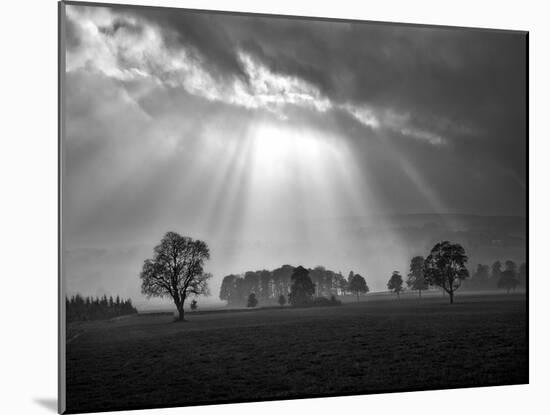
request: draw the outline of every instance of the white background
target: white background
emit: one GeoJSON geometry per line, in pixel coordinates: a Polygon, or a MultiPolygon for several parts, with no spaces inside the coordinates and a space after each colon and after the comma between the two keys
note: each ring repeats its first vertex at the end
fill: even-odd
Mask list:
{"type": "MultiPolygon", "coordinates": [[[[0,282],[0,319],[0,413],[50,414],[54,412],[57,389],[57,42],[57,3],[53,0],[3,1],[0,25],[1,34],[0,65],[0,130],[0,198],[0,282]]],[[[542,1],[469,1],[379,0],[375,2],[346,0],[328,1],[282,0],[260,1],[255,0],[151,1],[127,0],[138,4],[299,15],[530,30],[530,265],[531,285],[530,308],[530,385],[430,392],[378,395],[279,402],[183,408],[139,412],[145,414],[274,414],[302,412],[328,414],[346,411],[352,413],[463,414],[489,411],[496,414],[548,413],[550,336],[548,319],[549,285],[547,245],[549,201],[548,139],[549,54],[549,13],[542,1]]]]}

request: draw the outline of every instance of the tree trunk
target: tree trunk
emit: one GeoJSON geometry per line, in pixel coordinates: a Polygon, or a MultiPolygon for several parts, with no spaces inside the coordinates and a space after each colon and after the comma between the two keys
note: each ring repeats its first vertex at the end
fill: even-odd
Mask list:
{"type": "Polygon", "coordinates": [[[357,302],[359,302],[359,292],[356,293],[357,298],[357,302]]]}
{"type": "Polygon", "coordinates": [[[177,321],[185,321],[184,316],[184,309],[183,302],[180,306],[180,304],[177,305],[178,317],[177,321]]]}
{"type": "Polygon", "coordinates": [[[419,299],[421,296],[421,290],[418,290],[419,294],[419,299]]]}
{"type": "Polygon", "coordinates": [[[455,292],[451,291],[449,293],[450,300],[450,304],[453,304],[454,300],[454,293],[455,292]]]}

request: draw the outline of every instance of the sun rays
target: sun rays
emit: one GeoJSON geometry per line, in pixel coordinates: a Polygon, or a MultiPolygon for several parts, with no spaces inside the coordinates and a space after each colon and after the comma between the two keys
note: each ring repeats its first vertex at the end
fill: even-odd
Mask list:
{"type": "MultiPolygon", "coordinates": [[[[197,151],[209,155],[193,165],[193,177],[201,178],[200,190],[196,181],[186,180],[178,190],[181,194],[197,196],[196,204],[204,207],[192,221],[182,217],[196,231],[212,242],[223,253],[223,259],[212,261],[213,266],[223,272],[240,272],[245,263],[248,268],[274,266],[284,263],[303,263],[311,267],[322,263],[338,268],[344,262],[360,269],[365,266],[362,252],[361,232],[376,232],[377,243],[381,246],[399,246],[398,235],[384,224],[384,207],[372,187],[372,180],[379,180],[372,171],[372,178],[365,175],[368,169],[358,163],[353,147],[346,140],[334,133],[294,123],[289,123],[276,117],[259,117],[233,131],[220,132],[201,137],[197,151]],[[328,251],[334,253],[327,258],[328,251]]],[[[394,255],[401,256],[399,250],[394,250],[394,255]]]]}

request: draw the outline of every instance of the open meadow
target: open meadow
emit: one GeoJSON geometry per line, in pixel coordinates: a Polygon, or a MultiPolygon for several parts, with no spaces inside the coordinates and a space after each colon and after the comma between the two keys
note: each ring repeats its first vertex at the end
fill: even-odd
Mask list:
{"type": "Polygon", "coordinates": [[[527,308],[525,294],[495,295],[477,295],[460,293],[452,306],[441,296],[429,296],[420,300],[414,297],[399,300],[388,296],[334,307],[314,308],[276,308],[221,312],[186,313],[186,322],[174,323],[170,314],[142,314],[105,321],[70,325],[67,334],[67,411],[92,412],[105,410],[176,406],[199,404],[307,397],[526,383],[528,379],[527,308]]]}

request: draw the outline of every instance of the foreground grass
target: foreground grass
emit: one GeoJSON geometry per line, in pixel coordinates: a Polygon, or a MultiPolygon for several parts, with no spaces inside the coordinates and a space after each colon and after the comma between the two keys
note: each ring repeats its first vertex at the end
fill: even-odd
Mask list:
{"type": "Polygon", "coordinates": [[[226,313],[189,316],[190,321],[182,324],[171,323],[171,315],[138,316],[116,321],[96,323],[85,328],[67,346],[67,409],[72,412],[174,406],[205,403],[380,392],[524,383],[528,381],[526,306],[524,295],[463,296],[452,307],[442,298],[416,300],[363,302],[336,307],[313,309],[274,309],[245,313],[226,313]]]}

